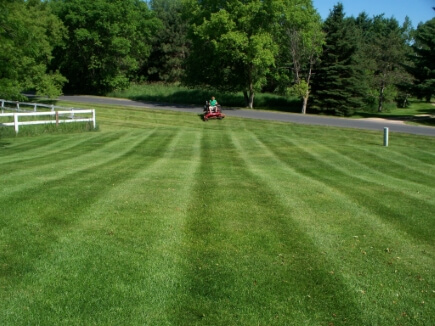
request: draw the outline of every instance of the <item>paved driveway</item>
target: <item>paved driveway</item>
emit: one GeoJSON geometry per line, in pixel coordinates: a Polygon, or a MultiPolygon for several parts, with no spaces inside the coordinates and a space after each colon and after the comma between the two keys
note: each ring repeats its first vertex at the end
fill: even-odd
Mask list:
{"type": "MultiPolygon", "coordinates": [[[[243,109],[224,108],[223,110],[227,117],[236,117],[286,122],[315,125],[376,130],[383,131],[384,127],[388,127],[390,133],[396,132],[430,136],[435,136],[435,127],[416,126],[404,124],[402,121],[382,119],[354,119],[331,117],[327,117],[315,115],[305,115],[293,113],[285,113],[262,111],[243,109]]],[[[202,114],[202,107],[178,105],[169,105],[165,104],[136,101],[125,99],[112,98],[92,96],[74,96],[62,96],[58,99],[62,100],[81,103],[88,103],[129,106],[186,112],[202,114]]]]}

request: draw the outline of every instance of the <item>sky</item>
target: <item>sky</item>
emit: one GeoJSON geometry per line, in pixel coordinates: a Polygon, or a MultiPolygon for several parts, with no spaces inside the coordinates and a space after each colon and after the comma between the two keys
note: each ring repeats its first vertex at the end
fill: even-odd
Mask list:
{"type": "Polygon", "coordinates": [[[417,27],[420,22],[425,22],[435,17],[435,10],[431,9],[435,6],[435,0],[312,0],[312,3],[319,13],[323,20],[327,18],[330,12],[337,3],[342,2],[344,11],[346,17],[354,16],[354,17],[358,16],[361,12],[365,11],[370,18],[377,15],[383,14],[387,18],[394,17],[401,24],[403,23],[406,16],[408,16],[412,23],[413,27],[417,27]]]}

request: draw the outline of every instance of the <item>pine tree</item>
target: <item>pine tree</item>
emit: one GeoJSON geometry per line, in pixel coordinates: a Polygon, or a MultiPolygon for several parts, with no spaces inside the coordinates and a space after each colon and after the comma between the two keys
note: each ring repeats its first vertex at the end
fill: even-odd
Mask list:
{"type": "Polygon", "coordinates": [[[420,98],[424,98],[428,103],[435,92],[435,17],[425,23],[418,26],[415,35],[415,41],[413,48],[415,54],[412,58],[415,67],[409,68],[409,72],[415,77],[415,84],[411,91],[420,98]]]}
{"type": "Polygon", "coordinates": [[[339,2],[333,9],[324,23],[323,29],[326,35],[326,39],[320,64],[316,70],[313,80],[312,89],[313,103],[312,108],[319,111],[345,116],[349,116],[356,110],[362,106],[362,99],[365,85],[364,76],[358,62],[358,34],[353,19],[346,19],[343,10],[343,5],[339,2]]]}
{"type": "Polygon", "coordinates": [[[173,82],[179,82],[184,72],[184,62],[189,53],[189,41],[187,37],[188,28],[187,21],[183,19],[182,14],[183,7],[181,0],[150,0],[151,7],[157,18],[161,20],[163,27],[157,32],[150,57],[146,66],[146,70],[142,73],[148,76],[150,80],[156,81],[173,82]]]}

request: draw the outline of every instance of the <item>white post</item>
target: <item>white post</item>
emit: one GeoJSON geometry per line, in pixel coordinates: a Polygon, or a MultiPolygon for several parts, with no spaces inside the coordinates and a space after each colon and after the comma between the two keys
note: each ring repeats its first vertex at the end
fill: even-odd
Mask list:
{"type": "Polygon", "coordinates": [[[92,115],[93,127],[95,130],[96,126],[96,118],[95,109],[92,110],[92,115]]]}
{"type": "Polygon", "coordinates": [[[17,134],[19,129],[18,120],[18,115],[16,114],[14,114],[14,125],[15,131],[17,134]]]}
{"type": "Polygon", "coordinates": [[[388,127],[384,127],[384,146],[387,147],[388,147],[389,135],[389,129],[388,127]]]}

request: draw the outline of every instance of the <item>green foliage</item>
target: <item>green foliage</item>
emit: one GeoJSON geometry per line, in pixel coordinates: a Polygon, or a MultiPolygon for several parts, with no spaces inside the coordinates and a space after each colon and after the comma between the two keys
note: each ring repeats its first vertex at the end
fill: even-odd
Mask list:
{"type": "Polygon", "coordinates": [[[1,1],[0,7],[0,98],[17,99],[22,98],[21,91],[29,89],[36,89],[37,94],[51,97],[55,97],[61,94],[63,85],[67,80],[56,71],[47,73],[47,69],[52,59],[53,47],[60,43],[65,31],[61,21],[53,14],[45,2],[37,1],[1,1]]]}
{"type": "Polygon", "coordinates": [[[322,23],[320,17],[316,12],[312,5],[311,1],[287,1],[286,9],[280,23],[282,26],[278,37],[280,52],[278,62],[278,77],[279,83],[278,88],[290,89],[290,94],[295,94],[303,100],[302,113],[306,113],[308,99],[310,94],[311,84],[312,72],[322,52],[322,47],[324,43],[324,35],[322,29],[322,23]]]}
{"type": "Polygon", "coordinates": [[[411,87],[413,93],[420,98],[424,98],[428,103],[435,92],[435,17],[425,23],[418,25],[415,35],[415,42],[412,47],[416,55],[412,56],[411,59],[415,65],[408,68],[408,69],[415,79],[415,86],[411,87]]]}
{"type": "Polygon", "coordinates": [[[358,33],[353,20],[344,18],[343,4],[337,4],[334,8],[324,23],[324,30],[326,37],[323,53],[320,59],[321,63],[316,70],[313,82],[313,95],[314,99],[312,107],[318,111],[348,116],[363,105],[362,99],[365,92],[365,81],[363,73],[357,54],[359,45],[358,33]]]}
{"type": "Polygon", "coordinates": [[[245,95],[246,105],[252,108],[254,95],[267,82],[266,78],[275,63],[275,57],[279,49],[272,33],[274,31],[277,13],[273,9],[274,1],[261,1],[255,0],[244,2],[234,0],[223,3],[216,9],[216,3],[211,1],[202,3],[196,12],[196,16],[192,17],[192,22],[200,22],[192,25],[192,52],[187,64],[187,77],[185,82],[190,85],[198,85],[209,86],[229,91],[243,91],[245,95]]]}
{"type": "Polygon", "coordinates": [[[128,87],[130,80],[137,78],[137,72],[145,63],[150,54],[151,48],[151,40],[160,25],[160,21],[154,18],[146,3],[139,0],[116,1],[102,0],[89,1],[77,0],[52,0],[51,4],[55,12],[64,23],[68,31],[68,37],[63,46],[56,49],[56,60],[55,65],[59,66],[61,71],[69,80],[68,89],[78,91],[96,93],[103,93],[118,88],[128,87]]]}
{"type": "Polygon", "coordinates": [[[382,14],[369,19],[366,14],[362,13],[356,19],[356,23],[361,34],[362,41],[360,53],[364,67],[368,85],[376,99],[377,105],[377,109],[380,113],[384,108],[384,103],[394,102],[397,92],[397,85],[410,81],[410,76],[406,72],[404,67],[410,52],[409,42],[410,26],[409,20],[405,21],[404,26],[399,26],[397,20],[393,18],[386,19],[382,14]]]}
{"type": "Polygon", "coordinates": [[[356,18],[344,18],[343,4],[336,5],[323,26],[311,0],[201,0],[153,0],[148,2],[140,0],[46,0],[0,1],[0,97],[19,99],[23,91],[35,91],[39,95],[54,97],[60,94],[66,82],[65,90],[73,92],[104,94],[111,91],[127,88],[132,81],[138,83],[145,81],[182,82],[189,87],[201,87],[204,92],[219,90],[225,93],[243,94],[244,106],[253,108],[255,96],[264,91],[296,95],[302,98],[302,113],[307,109],[308,99],[313,94],[313,101],[309,103],[315,111],[349,116],[364,103],[376,104],[379,112],[395,100],[402,105],[410,93],[430,101],[435,88],[434,19],[420,25],[415,33],[408,19],[401,27],[394,18],[385,18],[382,14],[369,19],[364,12],[356,18]]]}
{"type": "Polygon", "coordinates": [[[184,72],[184,60],[188,57],[190,41],[187,36],[188,30],[187,20],[182,18],[183,8],[182,0],[154,0],[150,2],[151,8],[157,18],[161,20],[163,26],[156,34],[154,38],[152,51],[148,62],[144,68],[147,70],[142,72],[148,80],[157,81],[162,81],[170,83],[176,82],[180,82],[184,72]]]}

